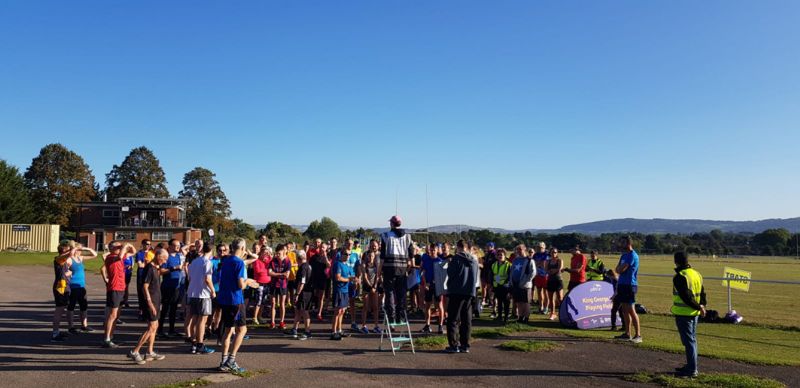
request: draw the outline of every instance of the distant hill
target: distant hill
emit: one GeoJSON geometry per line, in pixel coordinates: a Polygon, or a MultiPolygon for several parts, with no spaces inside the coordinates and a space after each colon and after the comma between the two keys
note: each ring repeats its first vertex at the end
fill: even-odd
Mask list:
{"type": "Polygon", "coordinates": [[[661,233],[680,233],[685,234],[692,233],[707,232],[717,229],[726,232],[734,232],[741,233],[745,232],[758,233],[768,229],[783,228],[793,232],[800,231],[800,218],[778,219],[770,219],[754,221],[722,221],[691,219],[640,219],[626,218],[585,223],[565,226],[556,230],[557,233],[574,233],[595,234],[621,232],[636,232],[648,234],[661,233]]]}
{"type": "MultiPolygon", "coordinates": [[[[641,219],[629,218],[606,220],[570,225],[555,229],[522,229],[514,230],[499,228],[489,228],[460,224],[431,226],[428,231],[438,233],[457,233],[472,230],[482,230],[487,229],[496,233],[512,233],[529,231],[533,233],[573,233],[594,234],[632,232],[647,234],[686,234],[708,232],[717,229],[725,232],[746,233],[758,233],[768,229],[783,228],[795,233],[800,232],[800,217],[783,219],[769,219],[753,221],[728,221],[689,219],[641,219]]],[[[291,225],[302,232],[306,229],[308,225],[291,225]]],[[[341,226],[341,230],[355,230],[359,227],[341,226]]],[[[371,228],[379,233],[388,230],[388,228],[371,228]]],[[[254,225],[257,229],[261,229],[265,225],[254,225]]],[[[411,231],[422,230],[420,229],[412,229],[411,231]]]]}

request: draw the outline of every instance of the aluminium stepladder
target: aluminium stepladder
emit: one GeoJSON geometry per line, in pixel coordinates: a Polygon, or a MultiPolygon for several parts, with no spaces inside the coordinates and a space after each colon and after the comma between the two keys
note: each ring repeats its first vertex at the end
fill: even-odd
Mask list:
{"type": "Polygon", "coordinates": [[[389,321],[388,315],[384,308],[383,300],[381,300],[381,312],[383,313],[384,319],[385,329],[381,331],[381,341],[379,346],[379,350],[382,351],[383,347],[384,338],[386,338],[390,347],[391,347],[393,355],[396,355],[396,351],[399,351],[404,343],[410,343],[412,354],[415,354],[415,350],[412,333],[408,317],[404,307],[403,312],[404,319],[400,322],[393,323],[389,321]],[[397,327],[406,327],[406,336],[395,336],[394,329],[397,327]]]}

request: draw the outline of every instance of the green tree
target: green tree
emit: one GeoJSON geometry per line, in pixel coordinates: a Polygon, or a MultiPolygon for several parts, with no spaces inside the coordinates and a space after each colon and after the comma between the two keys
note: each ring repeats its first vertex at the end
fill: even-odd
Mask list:
{"type": "Polygon", "coordinates": [[[209,170],[201,167],[197,167],[185,174],[183,180],[183,190],[180,191],[179,197],[188,199],[187,208],[187,219],[192,226],[198,227],[204,230],[211,228],[219,230],[231,215],[230,204],[228,199],[215,178],[215,174],[209,170]]]}
{"type": "Polygon", "coordinates": [[[126,197],[157,198],[164,198],[169,197],[169,192],[166,186],[167,181],[164,172],[152,151],[142,146],[132,150],[120,165],[114,165],[111,170],[106,176],[106,187],[105,192],[110,200],[126,197]]]}
{"type": "Polygon", "coordinates": [[[32,160],[32,164],[26,171],[24,175],[25,184],[30,193],[31,199],[38,215],[37,218],[38,222],[51,223],[67,226],[70,217],[73,213],[77,202],[91,201],[95,196],[95,178],[82,157],[60,144],[49,144],[41,149],[39,155],[32,160]]]}
{"type": "Polygon", "coordinates": [[[768,229],[760,233],[753,236],[753,242],[758,248],[760,253],[764,255],[784,255],[787,251],[787,244],[791,236],[790,231],[780,228],[782,229],[768,229]]]}
{"type": "Polygon", "coordinates": [[[0,159],[0,223],[30,223],[35,222],[35,217],[28,190],[25,185],[23,178],[16,167],[9,164],[4,160],[0,159]]]}
{"type": "Polygon", "coordinates": [[[303,234],[305,236],[312,239],[319,238],[326,240],[334,237],[338,238],[341,232],[337,223],[328,217],[323,217],[318,221],[316,220],[311,222],[307,229],[303,234]]]}
{"type": "Polygon", "coordinates": [[[302,235],[299,231],[290,225],[279,222],[270,222],[266,224],[265,228],[258,232],[262,234],[266,235],[268,239],[273,240],[279,240],[284,241],[291,240],[293,241],[299,239],[302,235]]]}

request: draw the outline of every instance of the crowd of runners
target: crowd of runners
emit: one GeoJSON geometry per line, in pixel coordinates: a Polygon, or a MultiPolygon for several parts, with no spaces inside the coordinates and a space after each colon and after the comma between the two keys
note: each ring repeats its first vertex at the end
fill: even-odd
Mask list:
{"type": "MultiPolygon", "coordinates": [[[[569,273],[568,290],[586,281],[603,280],[615,283],[613,323],[619,311],[625,331],[616,338],[641,343],[638,317],[634,308],[639,260],[629,237],[619,241],[622,254],[618,267],[608,269],[593,250],[588,258],[576,247],[567,266],[559,256],[559,251],[540,243],[531,249],[520,243],[511,253],[490,243],[481,249],[463,240],[418,246],[401,226],[402,220],[396,215],[389,220],[391,229],[362,247],[360,242],[348,238],[340,245],[336,239],[308,241],[301,247],[291,242],[272,247],[265,235],[249,246],[243,238],[214,246],[199,240],[185,245],[176,239],[155,245],[145,239],[139,248],[116,241],[109,243],[101,273],[107,289],[102,347],[119,348],[113,339],[116,326],[124,323],[119,318],[121,308],[131,308],[128,298],[131,279],[135,278],[138,317],[148,325],[127,356],[138,365],[166,358],[153,350],[156,339],[184,338],[191,354],[214,354],[215,349],[206,345],[206,338],[215,339],[221,354],[220,371],[243,371],[236,362],[237,352],[247,336],[248,325],[275,329],[301,341],[312,338],[312,321],[330,326],[329,339],[338,341],[355,333],[380,333],[394,328],[389,323],[407,322],[411,316],[423,319],[422,333],[448,334],[448,353],[469,352],[472,319],[488,309],[490,317],[504,324],[514,320],[525,324],[533,312],[556,320],[564,289],[561,273],[569,273]],[[346,317],[351,327],[346,331],[342,328],[346,317]]],[[[88,307],[84,263],[98,256],[96,252],[72,241],[63,241],[54,262],[55,276],[53,291],[56,304],[51,342],[65,342],[69,335],[59,329],[65,309],[69,334],[92,331],[86,313],[88,307]],[[79,318],[76,322],[73,313],[79,307],[79,318]]]]}

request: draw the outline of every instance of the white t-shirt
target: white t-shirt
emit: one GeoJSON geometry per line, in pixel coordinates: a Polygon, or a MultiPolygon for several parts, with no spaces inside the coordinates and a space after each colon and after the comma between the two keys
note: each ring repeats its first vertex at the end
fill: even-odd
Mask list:
{"type": "Polygon", "coordinates": [[[211,277],[213,269],[211,261],[206,256],[200,256],[193,260],[188,269],[190,282],[189,281],[188,294],[189,298],[211,298],[211,291],[205,280],[207,275],[211,277]]]}

